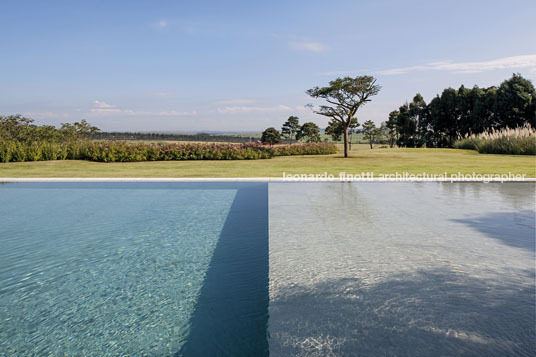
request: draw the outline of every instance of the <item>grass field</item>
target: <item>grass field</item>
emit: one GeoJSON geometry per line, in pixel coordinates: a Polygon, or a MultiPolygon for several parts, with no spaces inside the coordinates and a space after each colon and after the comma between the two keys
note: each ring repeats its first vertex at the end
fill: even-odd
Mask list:
{"type": "Polygon", "coordinates": [[[536,160],[534,156],[488,155],[469,150],[441,149],[390,149],[384,148],[366,149],[366,145],[355,145],[350,158],[346,159],[340,154],[321,156],[303,156],[277,157],[267,160],[223,161],[174,161],[119,163],[102,163],[83,161],[50,161],[11,163],[0,163],[0,177],[18,178],[23,177],[282,177],[283,173],[292,174],[327,174],[339,175],[340,171],[349,174],[359,174],[373,171],[375,177],[381,174],[392,174],[399,173],[420,174],[424,172],[428,174],[456,174],[460,172],[464,174],[524,174],[528,177],[536,177],[536,160]]]}

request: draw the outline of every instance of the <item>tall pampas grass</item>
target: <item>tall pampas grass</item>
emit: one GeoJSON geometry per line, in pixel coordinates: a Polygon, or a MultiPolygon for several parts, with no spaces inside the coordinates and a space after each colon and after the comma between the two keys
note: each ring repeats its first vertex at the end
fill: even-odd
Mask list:
{"type": "Polygon", "coordinates": [[[480,153],[495,154],[530,155],[536,155],[536,129],[527,123],[525,126],[513,128],[489,129],[482,133],[478,134],[467,135],[459,138],[454,145],[455,148],[476,150],[480,153]]]}

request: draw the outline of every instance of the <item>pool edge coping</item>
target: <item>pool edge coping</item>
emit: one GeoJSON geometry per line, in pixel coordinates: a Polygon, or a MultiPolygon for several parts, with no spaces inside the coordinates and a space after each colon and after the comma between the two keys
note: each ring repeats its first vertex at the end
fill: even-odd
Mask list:
{"type": "Polygon", "coordinates": [[[91,178],[69,177],[34,177],[30,178],[0,178],[0,182],[278,182],[374,182],[487,182],[536,182],[536,178],[513,179],[489,178],[485,179],[481,178],[420,178],[416,177],[412,178],[366,178],[368,177],[350,179],[328,178],[312,178],[288,179],[280,177],[241,177],[237,178],[229,177],[152,177],[125,177],[121,178],[115,177],[99,177],[91,178]]]}

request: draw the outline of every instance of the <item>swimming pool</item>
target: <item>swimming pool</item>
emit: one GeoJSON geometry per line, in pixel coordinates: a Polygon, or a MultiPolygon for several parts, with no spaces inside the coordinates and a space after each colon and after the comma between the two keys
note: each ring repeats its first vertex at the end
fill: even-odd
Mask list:
{"type": "Polygon", "coordinates": [[[12,183],[0,185],[0,245],[0,355],[88,355],[210,355],[239,351],[251,355],[267,355],[268,264],[267,185],[251,183],[157,183],[12,183]]]}
{"type": "Polygon", "coordinates": [[[535,351],[535,185],[531,183],[283,183],[239,182],[199,183],[162,182],[80,183],[9,183],[0,185],[0,355],[230,355],[433,355],[533,355],[535,351]]]}
{"type": "Polygon", "coordinates": [[[281,356],[302,355],[315,356],[338,355],[381,356],[461,356],[532,356],[536,354],[535,250],[535,183],[499,183],[401,182],[385,183],[363,182],[359,183],[331,183],[269,184],[270,268],[270,354],[281,356]]]}

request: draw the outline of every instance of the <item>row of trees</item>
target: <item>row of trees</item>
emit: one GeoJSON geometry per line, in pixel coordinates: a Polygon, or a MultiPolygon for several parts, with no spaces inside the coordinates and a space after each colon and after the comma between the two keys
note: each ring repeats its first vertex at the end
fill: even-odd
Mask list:
{"type": "MultiPolygon", "coordinates": [[[[305,92],[314,99],[321,99],[324,103],[316,107],[311,104],[307,105],[317,114],[330,118],[329,124],[326,130],[333,137],[338,137],[343,136],[344,140],[344,156],[349,157],[349,136],[359,125],[356,118],[356,112],[381,90],[381,86],[376,83],[376,79],[371,76],[359,76],[354,78],[350,77],[338,78],[329,82],[328,86],[311,88],[305,92]]],[[[295,134],[297,140],[304,138],[308,141],[320,141],[319,127],[313,123],[306,123],[297,130],[298,124],[296,117],[292,123],[288,121],[283,126],[282,131],[290,141],[295,134]]],[[[275,128],[267,128],[263,134],[263,142],[270,143],[279,142],[278,135],[279,134],[275,128]]],[[[375,137],[378,131],[367,131],[367,135],[375,137]]]]}
{"type": "Polygon", "coordinates": [[[512,128],[519,127],[529,124],[535,127],[536,121],[536,92],[532,83],[518,74],[514,74],[511,78],[502,82],[499,87],[480,88],[476,86],[470,89],[462,85],[458,90],[448,88],[434,98],[427,104],[421,95],[417,94],[410,103],[406,103],[397,110],[391,112],[387,121],[383,124],[390,146],[396,145],[406,147],[452,147],[458,138],[467,134],[480,133],[490,129],[512,128]]]}
{"type": "Polygon", "coordinates": [[[200,132],[191,134],[169,133],[165,133],[151,132],[147,133],[143,132],[98,132],[91,135],[91,139],[102,140],[137,140],[160,141],[187,141],[210,142],[220,142],[247,143],[256,142],[258,139],[252,136],[247,136],[224,134],[213,134],[200,132]]]}
{"type": "Polygon", "coordinates": [[[302,140],[309,143],[320,142],[320,129],[314,122],[307,122],[300,126],[298,117],[294,116],[290,116],[282,126],[281,132],[272,127],[268,128],[262,132],[261,143],[273,145],[282,142],[282,138],[287,139],[292,144],[294,140],[298,141],[302,140]]]}
{"type": "MultiPolygon", "coordinates": [[[[321,142],[320,129],[315,123],[309,122],[299,126],[299,117],[292,116],[283,124],[281,133],[272,127],[268,128],[262,133],[261,140],[262,143],[271,145],[282,142],[282,138],[286,139],[292,144],[293,139],[298,141],[302,139],[306,142],[321,142]]],[[[369,143],[372,150],[374,143],[385,141],[387,137],[385,127],[377,128],[375,124],[370,120],[366,121],[363,125],[362,129],[357,129],[359,125],[354,117],[350,126],[350,135],[355,132],[362,133],[364,137],[369,143]]],[[[331,136],[334,141],[340,141],[344,131],[344,124],[333,120],[325,129],[325,133],[331,136]]]]}
{"type": "Polygon", "coordinates": [[[68,123],[62,123],[59,129],[51,125],[46,125],[38,126],[33,124],[34,120],[20,115],[12,115],[8,116],[0,116],[0,140],[20,142],[24,143],[43,142],[63,142],[86,138],[100,131],[100,129],[91,125],[84,119],[80,122],[68,123]]]}
{"type": "Polygon", "coordinates": [[[20,115],[11,115],[9,116],[0,116],[0,140],[9,140],[28,143],[35,142],[61,142],[82,139],[113,140],[157,140],[180,141],[232,142],[243,143],[253,142],[257,140],[253,137],[233,135],[214,135],[206,133],[188,134],[160,133],[118,132],[103,132],[98,128],[90,124],[85,119],[79,122],[69,123],[62,123],[60,128],[50,125],[43,125],[39,126],[35,125],[33,119],[24,117],[20,115]]]}
{"type": "MultiPolygon", "coordinates": [[[[372,150],[374,143],[382,142],[386,141],[388,137],[387,132],[385,126],[378,128],[376,127],[375,123],[370,120],[364,122],[362,127],[363,128],[359,129],[360,124],[358,123],[356,118],[352,118],[350,125],[348,128],[350,148],[351,151],[351,145],[352,137],[353,133],[359,133],[363,134],[364,139],[368,141],[372,150]]],[[[333,141],[340,141],[344,133],[344,124],[339,121],[331,120],[325,130],[325,133],[331,136],[333,141]]]]}

